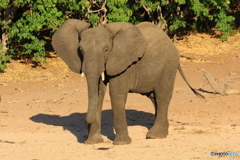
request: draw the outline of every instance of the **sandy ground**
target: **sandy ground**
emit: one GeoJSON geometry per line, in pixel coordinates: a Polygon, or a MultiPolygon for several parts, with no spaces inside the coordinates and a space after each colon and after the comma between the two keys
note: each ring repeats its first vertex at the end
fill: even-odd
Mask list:
{"type": "Polygon", "coordinates": [[[187,86],[178,73],[177,75],[173,97],[169,109],[169,119],[170,125],[168,138],[162,139],[145,139],[146,134],[154,119],[152,103],[146,98],[137,94],[129,94],[126,106],[129,134],[132,139],[132,143],[128,145],[116,146],[112,145],[114,134],[112,123],[112,117],[109,94],[107,93],[104,100],[102,124],[102,134],[104,138],[104,143],[92,145],[85,145],[83,142],[87,135],[87,131],[85,121],[87,106],[87,95],[86,80],[78,75],[70,72],[60,58],[53,58],[49,59],[49,64],[42,67],[33,68],[29,65],[13,61],[8,64],[9,68],[5,73],[0,73],[0,160],[64,160],[94,159],[107,160],[124,160],[129,159],[134,160],[147,159],[145,160],[202,159],[206,160],[215,159],[240,159],[240,155],[220,157],[218,156],[211,156],[209,152],[236,152],[240,154],[240,95],[222,96],[215,93],[206,80],[202,73],[202,69],[207,70],[213,77],[226,82],[218,81],[217,83],[221,85],[227,84],[229,88],[240,89],[240,33],[231,37],[224,43],[217,39],[211,38],[207,35],[190,35],[175,43],[182,57],[181,63],[186,76],[194,88],[202,90],[201,93],[207,98],[203,100],[195,96],[187,86]]]}

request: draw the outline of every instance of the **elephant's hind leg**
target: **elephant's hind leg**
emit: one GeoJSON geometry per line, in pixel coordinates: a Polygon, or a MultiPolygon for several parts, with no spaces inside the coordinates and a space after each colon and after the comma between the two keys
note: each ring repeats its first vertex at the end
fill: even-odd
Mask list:
{"type": "Polygon", "coordinates": [[[92,144],[99,143],[103,142],[103,139],[100,133],[101,125],[101,116],[103,101],[106,90],[106,85],[101,81],[100,80],[99,91],[98,106],[96,114],[96,118],[94,122],[93,123],[88,125],[88,133],[89,131],[87,139],[83,142],[86,144],[92,144]]]}
{"type": "Polygon", "coordinates": [[[156,111],[155,115],[155,117],[156,115],[154,124],[150,130],[148,131],[147,136],[146,138],[150,139],[161,138],[166,138],[168,134],[168,129],[169,125],[168,118],[168,108],[172,95],[174,84],[176,72],[173,72],[170,76],[169,73],[166,73],[166,75],[162,74],[162,78],[161,78],[159,83],[157,87],[155,88],[154,93],[154,97],[150,98],[153,102],[154,105],[155,103],[155,111],[156,111]]]}

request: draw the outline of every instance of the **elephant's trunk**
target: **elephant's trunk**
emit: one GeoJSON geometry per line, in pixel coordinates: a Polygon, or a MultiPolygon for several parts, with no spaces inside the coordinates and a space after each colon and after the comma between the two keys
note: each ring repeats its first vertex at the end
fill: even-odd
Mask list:
{"type": "Polygon", "coordinates": [[[99,83],[101,72],[103,71],[104,65],[104,60],[102,55],[102,58],[98,56],[97,51],[93,52],[87,51],[87,49],[85,49],[86,52],[85,55],[83,64],[83,68],[82,68],[87,80],[88,92],[88,109],[87,113],[86,120],[88,124],[92,124],[96,119],[96,114],[98,105],[99,91],[99,83]]]}
{"type": "Polygon", "coordinates": [[[98,88],[99,81],[99,77],[87,77],[88,94],[88,109],[87,113],[86,120],[88,124],[92,124],[94,121],[96,117],[96,115],[98,102],[99,86],[98,88]]]}

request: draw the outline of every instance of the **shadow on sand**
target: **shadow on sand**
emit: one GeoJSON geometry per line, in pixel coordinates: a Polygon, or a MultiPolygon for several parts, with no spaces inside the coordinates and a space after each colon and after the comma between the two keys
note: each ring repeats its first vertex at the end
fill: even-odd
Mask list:
{"type": "MultiPolygon", "coordinates": [[[[86,113],[73,113],[68,116],[64,116],[62,117],[58,115],[40,114],[30,117],[30,121],[31,120],[38,123],[43,123],[49,125],[59,126],[63,127],[64,130],[68,130],[69,131],[76,136],[77,139],[79,143],[83,143],[86,138],[88,133],[87,129],[87,125],[85,121],[86,113]]],[[[154,121],[155,116],[151,113],[133,110],[126,110],[127,120],[128,122],[128,126],[132,126],[137,125],[143,126],[149,129],[152,125],[154,121]]],[[[113,129],[113,123],[112,110],[103,110],[102,113],[102,121],[101,134],[107,137],[111,140],[114,140],[115,135],[113,129]]]]}

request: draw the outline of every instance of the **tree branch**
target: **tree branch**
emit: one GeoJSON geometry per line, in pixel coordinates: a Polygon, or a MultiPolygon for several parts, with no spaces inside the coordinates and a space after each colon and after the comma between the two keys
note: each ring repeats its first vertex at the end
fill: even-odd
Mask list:
{"type": "Polygon", "coordinates": [[[216,92],[224,96],[228,95],[239,94],[240,94],[240,90],[234,89],[226,89],[226,87],[223,87],[223,88],[216,83],[214,79],[206,70],[202,69],[203,73],[203,74],[209,83],[210,85],[214,90],[216,92]]]}

